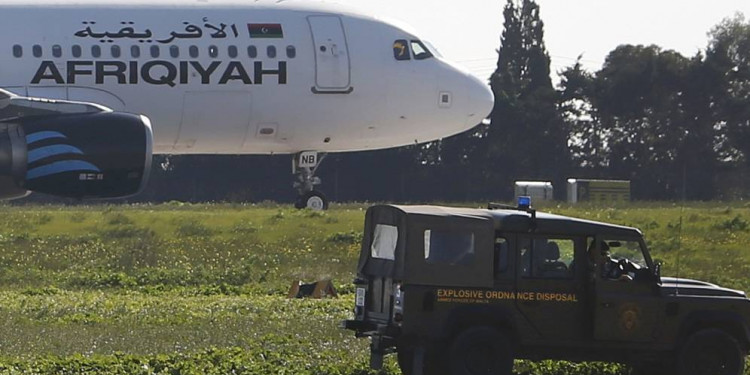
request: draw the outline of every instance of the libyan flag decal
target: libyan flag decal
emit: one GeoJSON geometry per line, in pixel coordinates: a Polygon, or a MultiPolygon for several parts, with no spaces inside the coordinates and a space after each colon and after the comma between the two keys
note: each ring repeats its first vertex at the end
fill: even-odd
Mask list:
{"type": "Polygon", "coordinates": [[[283,38],[283,30],[281,24],[248,24],[248,28],[251,38],[283,38]]]}

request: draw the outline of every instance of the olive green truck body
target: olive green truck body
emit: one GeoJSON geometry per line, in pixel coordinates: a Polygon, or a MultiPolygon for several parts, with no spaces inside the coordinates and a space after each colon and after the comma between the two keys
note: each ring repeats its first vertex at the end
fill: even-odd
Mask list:
{"type": "Polygon", "coordinates": [[[430,206],[379,205],[368,209],[356,284],[357,293],[353,318],[343,323],[360,337],[371,337],[371,367],[379,368],[384,354],[396,352],[404,374],[509,374],[514,358],[612,361],[632,365],[635,373],[737,375],[750,345],[750,303],[745,293],[694,280],[661,277],[658,265],[653,263],[639,229],[520,209],[471,209],[430,206]]]}

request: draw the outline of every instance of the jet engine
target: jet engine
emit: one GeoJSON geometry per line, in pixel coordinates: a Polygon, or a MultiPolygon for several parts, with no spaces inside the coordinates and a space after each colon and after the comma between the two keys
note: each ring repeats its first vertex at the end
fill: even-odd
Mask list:
{"type": "Polygon", "coordinates": [[[0,199],[10,199],[22,197],[34,191],[62,197],[79,198],[118,198],[136,194],[144,188],[150,171],[152,156],[152,134],[150,122],[145,116],[115,112],[95,104],[45,100],[19,97],[0,90],[0,199]]]}

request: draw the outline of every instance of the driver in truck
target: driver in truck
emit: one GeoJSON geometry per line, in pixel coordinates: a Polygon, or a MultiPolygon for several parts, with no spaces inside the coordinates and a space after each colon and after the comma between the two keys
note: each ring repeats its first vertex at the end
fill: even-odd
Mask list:
{"type": "MultiPolygon", "coordinates": [[[[596,241],[592,241],[589,247],[588,254],[589,264],[592,270],[599,269],[601,270],[601,278],[606,280],[631,281],[634,279],[634,271],[632,263],[625,259],[616,260],[611,257],[610,252],[610,245],[605,241],[600,241],[600,252],[601,256],[598,263],[596,262],[595,251],[595,245],[596,241]]],[[[617,241],[611,243],[616,246],[620,244],[617,241]]]]}

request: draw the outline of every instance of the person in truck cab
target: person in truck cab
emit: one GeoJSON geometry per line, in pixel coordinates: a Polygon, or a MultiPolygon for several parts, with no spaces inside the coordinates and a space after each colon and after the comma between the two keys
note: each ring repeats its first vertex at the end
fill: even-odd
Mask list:
{"type": "MultiPolygon", "coordinates": [[[[630,262],[626,259],[616,260],[611,257],[610,250],[610,245],[605,241],[600,241],[600,252],[601,256],[598,265],[595,258],[595,241],[592,241],[588,250],[588,257],[590,269],[593,270],[599,269],[601,274],[601,278],[607,280],[630,281],[634,280],[634,273],[637,268],[634,264],[630,262]]],[[[618,244],[620,243],[613,242],[613,244],[618,244]]]]}

